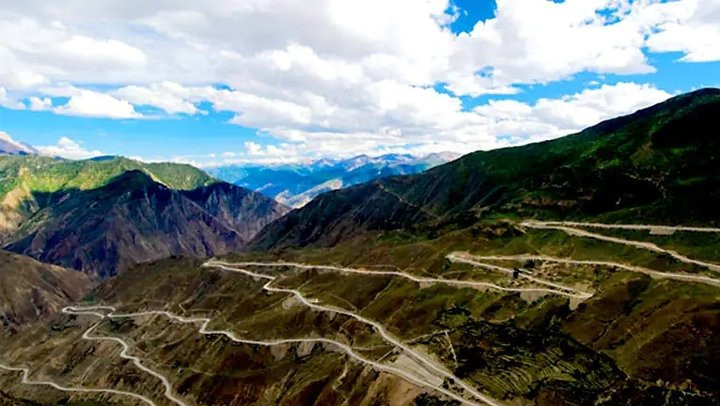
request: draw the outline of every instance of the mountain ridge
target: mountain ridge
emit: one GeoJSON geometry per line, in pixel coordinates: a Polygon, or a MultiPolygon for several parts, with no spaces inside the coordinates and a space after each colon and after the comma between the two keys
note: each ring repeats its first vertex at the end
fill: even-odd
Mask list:
{"type": "Polygon", "coordinates": [[[93,189],[101,186],[114,177],[128,170],[138,169],[147,173],[159,182],[176,189],[191,189],[216,182],[217,181],[205,173],[189,165],[164,163],[145,163],[121,157],[114,157],[105,159],[71,160],[53,158],[41,156],[0,156],[0,199],[0,242],[15,231],[21,223],[43,206],[44,202],[36,200],[36,196],[49,194],[68,189],[93,189]]]}
{"type": "Polygon", "coordinates": [[[498,215],[556,218],[602,215],[606,218],[625,215],[628,210],[638,216],[664,216],[680,221],[710,221],[714,218],[710,203],[701,206],[701,210],[675,210],[692,205],[699,193],[706,200],[720,204],[720,195],[716,192],[704,197],[704,190],[718,190],[717,180],[707,176],[708,168],[719,171],[717,157],[712,153],[720,138],[702,128],[711,128],[720,114],[720,89],[704,89],[679,96],[629,115],[605,121],[578,133],[557,139],[523,146],[471,153],[452,162],[415,175],[391,177],[321,195],[308,205],[271,224],[256,237],[251,246],[257,249],[278,248],[316,244],[324,247],[338,243],[337,234],[346,239],[368,230],[418,229],[421,225],[426,231],[472,224],[483,216],[498,215]],[[379,210],[368,206],[369,201],[394,212],[405,211],[406,215],[396,216],[392,222],[384,222],[379,210]],[[292,228],[301,224],[304,231],[298,235],[292,228]],[[690,137],[683,135],[685,127],[693,129],[690,137]],[[332,238],[322,237],[325,228],[332,238]]]}
{"type": "Polygon", "coordinates": [[[326,158],[306,164],[259,165],[255,164],[235,165],[213,168],[209,169],[210,173],[223,180],[263,193],[293,208],[302,207],[319,194],[365,182],[394,175],[418,173],[458,157],[459,155],[451,153],[435,153],[420,157],[407,154],[388,154],[375,157],[360,155],[345,159],[330,159],[326,158]]]}
{"type": "Polygon", "coordinates": [[[16,141],[11,138],[7,133],[0,131],[0,155],[19,155],[23,156],[30,155],[37,155],[40,153],[36,149],[28,144],[21,142],[16,141]]]}
{"type": "Polygon", "coordinates": [[[271,220],[283,214],[286,209],[272,200],[256,193],[225,183],[216,183],[190,190],[175,190],[155,181],[142,170],[129,170],[111,179],[105,185],[92,189],[67,189],[56,192],[35,194],[35,200],[42,203],[38,210],[21,223],[18,229],[5,240],[5,248],[37,259],[105,277],[113,276],[137,263],[176,255],[211,256],[239,249],[258,231],[271,220]]]}

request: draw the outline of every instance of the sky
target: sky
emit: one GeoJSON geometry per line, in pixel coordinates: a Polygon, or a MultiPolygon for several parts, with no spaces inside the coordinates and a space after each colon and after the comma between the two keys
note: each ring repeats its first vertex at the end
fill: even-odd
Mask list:
{"type": "Polygon", "coordinates": [[[239,163],[279,163],[363,154],[455,152],[467,153],[551,139],[576,132],[601,120],[632,112],[683,92],[720,85],[720,3],[716,0],[295,0],[108,0],[0,1],[0,131],[18,141],[29,143],[48,155],[79,159],[99,155],[122,155],[148,161],[179,161],[207,167],[239,163]]]}

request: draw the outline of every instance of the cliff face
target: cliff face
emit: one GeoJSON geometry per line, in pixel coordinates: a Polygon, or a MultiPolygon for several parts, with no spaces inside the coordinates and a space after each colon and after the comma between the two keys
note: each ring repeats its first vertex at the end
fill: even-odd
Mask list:
{"type": "Polygon", "coordinates": [[[269,223],[285,214],[290,209],[259,193],[224,182],[219,182],[203,187],[181,193],[186,197],[191,200],[212,216],[235,231],[244,241],[248,241],[252,238],[269,223]]]}

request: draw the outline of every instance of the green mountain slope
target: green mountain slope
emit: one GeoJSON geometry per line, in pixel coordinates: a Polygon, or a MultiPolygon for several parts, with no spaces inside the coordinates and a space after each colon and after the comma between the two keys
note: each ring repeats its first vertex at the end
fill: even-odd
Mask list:
{"type": "Polygon", "coordinates": [[[561,218],[602,218],[606,220],[636,221],[662,219],[665,223],[718,224],[716,209],[720,204],[720,136],[717,123],[720,116],[720,89],[705,89],[677,97],[627,116],[603,122],[580,133],[555,140],[513,148],[474,153],[418,175],[395,177],[325,194],[268,227],[253,241],[256,248],[300,246],[311,244],[331,245],[370,230],[393,230],[402,229],[436,233],[440,230],[467,226],[481,219],[495,216],[561,218]]]}
{"type": "Polygon", "coordinates": [[[211,256],[239,249],[264,226],[284,213],[284,207],[264,196],[230,184],[218,183],[187,191],[172,189],[154,181],[145,172],[133,170],[123,173],[101,187],[86,190],[72,189],[46,194],[35,193],[36,200],[43,202],[43,206],[21,225],[7,240],[7,249],[28,255],[43,261],[58,264],[104,277],[111,276],[137,263],[176,255],[211,256]]]}
{"type": "Polygon", "coordinates": [[[215,182],[212,178],[204,172],[189,165],[169,163],[145,163],[121,157],[107,157],[84,160],[67,160],[37,156],[0,156],[0,176],[5,180],[0,191],[0,197],[4,196],[7,192],[20,185],[28,187],[31,191],[50,192],[73,188],[80,189],[92,189],[103,185],[113,178],[128,170],[140,170],[146,173],[158,182],[175,189],[192,189],[215,182]]]}
{"type": "Polygon", "coordinates": [[[148,164],[120,157],[107,157],[76,161],[36,156],[0,156],[0,241],[15,230],[21,222],[43,207],[46,203],[37,199],[38,194],[45,195],[69,189],[87,190],[100,187],[124,172],[131,170],[142,170],[156,181],[174,189],[190,190],[216,182],[215,180],[205,173],[189,165],[164,163],[154,163],[148,164]]]}

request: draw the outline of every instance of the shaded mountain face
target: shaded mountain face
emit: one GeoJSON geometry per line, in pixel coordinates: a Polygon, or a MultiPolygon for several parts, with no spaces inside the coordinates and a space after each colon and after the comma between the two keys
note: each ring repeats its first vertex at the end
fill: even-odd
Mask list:
{"type": "Polygon", "coordinates": [[[183,196],[199,206],[217,220],[226,225],[238,234],[243,241],[248,241],[272,221],[285,214],[289,209],[281,204],[259,193],[224,182],[219,182],[192,190],[180,192],[183,196]]]}
{"type": "Polygon", "coordinates": [[[34,193],[35,201],[42,202],[42,206],[6,241],[8,250],[28,255],[42,261],[61,265],[104,277],[112,276],[137,263],[177,255],[185,255],[205,257],[240,249],[260,228],[284,213],[284,208],[270,199],[229,184],[215,184],[188,191],[174,190],[156,182],[143,171],[127,171],[105,185],[94,189],[84,190],[71,189],[47,194],[34,193]]]}
{"type": "Polygon", "coordinates": [[[46,202],[36,199],[49,196],[56,192],[70,189],[89,190],[105,185],[112,179],[129,170],[141,170],[157,182],[161,183],[172,189],[189,190],[211,184],[216,181],[203,172],[189,165],[162,163],[148,164],[120,157],[103,157],[77,161],[35,156],[0,156],[0,242],[15,231],[20,224],[44,206],[46,202]]]}
{"type": "Polygon", "coordinates": [[[677,97],[627,116],[603,122],[580,133],[546,142],[467,155],[453,162],[417,175],[393,177],[322,195],[305,207],[268,226],[252,243],[255,248],[302,246],[310,244],[331,245],[359,234],[366,230],[391,230],[423,227],[432,232],[448,227],[466,226],[485,216],[567,218],[592,217],[614,220],[631,218],[635,221],[660,218],[667,223],[718,223],[716,208],[720,206],[720,136],[718,128],[720,113],[720,89],[705,89],[677,97]],[[390,222],[387,213],[395,213],[390,222]]]}
{"type": "Polygon", "coordinates": [[[210,169],[210,173],[222,180],[255,190],[272,197],[282,203],[295,208],[304,206],[315,197],[325,192],[395,175],[415,174],[457,158],[458,155],[451,153],[439,153],[420,157],[404,154],[389,154],[377,157],[362,155],[348,159],[340,160],[323,159],[307,165],[289,165],[267,166],[248,165],[244,166],[227,166],[210,169]]]}
{"type": "Polygon", "coordinates": [[[327,193],[315,199],[303,208],[292,211],[283,218],[271,224],[260,232],[251,244],[256,249],[291,246],[302,246],[315,243],[328,246],[350,238],[365,231],[383,229],[408,229],[433,219],[432,213],[425,212],[393,195],[382,188],[380,183],[376,182],[360,185],[337,192],[327,193]]]}
{"type": "Polygon", "coordinates": [[[0,323],[2,327],[2,335],[15,333],[18,328],[39,320],[45,320],[58,312],[61,308],[82,298],[91,289],[91,281],[88,276],[78,272],[64,268],[39,262],[28,257],[0,250],[0,323]]]}

